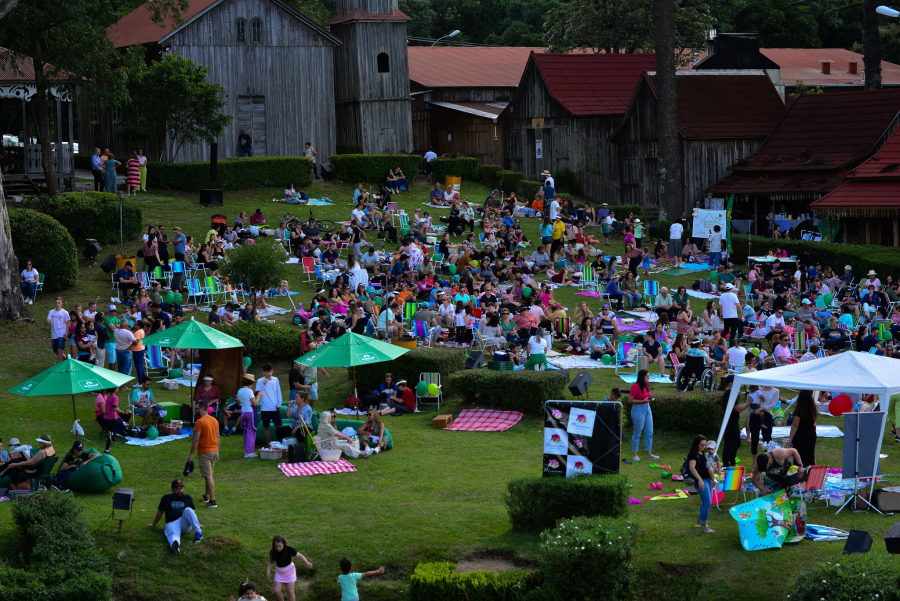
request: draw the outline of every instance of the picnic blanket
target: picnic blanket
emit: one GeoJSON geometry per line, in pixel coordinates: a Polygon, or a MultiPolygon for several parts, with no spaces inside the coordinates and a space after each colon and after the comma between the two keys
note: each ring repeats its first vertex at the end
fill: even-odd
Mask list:
{"type": "Polygon", "coordinates": [[[192,432],[187,433],[167,436],[160,436],[153,440],[146,438],[142,438],[126,437],[126,444],[134,446],[147,447],[156,446],[167,442],[192,437],[192,432]]]}
{"type": "Polygon", "coordinates": [[[687,289],[686,292],[688,295],[694,298],[710,300],[708,299],[715,299],[719,298],[719,294],[714,294],[697,291],[691,289],[687,289]]]}
{"type": "MultiPolygon", "coordinates": [[[[816,432],[818,438],[841,438],[845,435],[837,426],[829,425],[816,425],[816,432]]],[[[773,440],[779,438],[786,438],[790,437],[791,426],[773,426],[772,436],[773,440]]],[[[741,439],[747,439],[746,429],[741,429],[741,439]]]]}
{"type": "Polygon", "coordinates": [[[709,271],[709,264],[705,262],[703,263],[683,263],[682,268],[689,271],[709,271]]]}
{"type": "Polygon", "coordinates": [[[653,327],[651,323],[647,321],[640,319],[635,319],[634,324],[622,324],[620,319],[618,321],[618,325],[619,331],[645,331],[653,327]]]}
{"type": "MultiPolygon", "coordinates": [[[[650,374],[650,383],[667,384],[675,384],[667,375],[655,374],[650,374]]],[[[630,375],[619,375],[620,379],[629,384],[634,384],[637,380],[637,374],[632,374],[630,375]]]]}
{"type": "Polygon", "coordinates": [[[655,312],[645,311],[647,312],[629,311],[626,310],[622,311],[617,311],[616,314],[621,316],[621,314],[626,314],[646,322],[652,323],[658,321],[658,316],[655,312]]]}
{"type": "Polygon", "coordinates": [[[356,468],[345,459],[341,459],[336,462],[319,461],[296,463],[279,463],[277,467],[288,477],[319,475],[352,472],[357,472],[356,468]]]}
{"type": "Polygon", "coordinates": [[[548,357],[548,363],[559,369],[579,370],[588,369],[593,369],[614,368],[614,364],[604,365],[599,361],[590,359],[588,355],[569,355],[571,356],[548,357]]]}
{"type": "Polygon", "coordinates": [[[266,298],[270,298],[285,297],[295,295],[300,295],[300,293],[296,291],[288,291],[288,294],[281,294],[274,290],[271,290],[266,294],[266,298]]]}
{"type": "Polygon", "coordinates": [[[523,413],[512,411],[502,411],[483,409],[466,409],[461,412],[459,416],[447,430],[462,431],[503,431],[507,430],[516,424],[521,420],[523,413]]]}
{"type": "Polygon", "coordinates": [[[661,274],[674,277],[686,275],[692,272],[694,270],[683,268],[674,268],[659,272],[662,273],[661,274]]]}
{"type": "Polygon", "coordinates": [[[431,204],[430,202],[428,203],[421,203],[425,206],[437,209],[447,209],[447,210],[451,209],[451,206],[439,205],[431,204]]]}

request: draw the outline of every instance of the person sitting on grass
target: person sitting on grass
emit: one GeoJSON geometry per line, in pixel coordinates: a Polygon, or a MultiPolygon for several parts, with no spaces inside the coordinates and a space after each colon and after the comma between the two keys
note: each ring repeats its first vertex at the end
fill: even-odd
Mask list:
{"type": "Polygon", "coordinates": [[[643,366],[644,370],[648,369],[650,363],[655,363],[659,365],[660,369],[660,374],[665,374],[665,356],[662,347],[662,343],[656,339],[656,332],[650,329],[645,335],[645,339],[642,346],[643,356],[643,366]]]}
{"type": "Polygon", "coordinates": [[[602,328],[598,326],[595,330],[594,334],[591,338],[589,343],[590,353],[590,358],[594,360],[601,360],[605,356],[615,356],[615,350],[609,339],[604,333],[602,328]]]}
{"type": "Polygon", "coordinates": [[[380,411],[380,415],[391,415],[400,416],[405,414],[414,413],[416,406],[416,400],[414,391],[408,387],[406,380],[402,380],[397,383],[396,393],[387,398],[388,406],[380,411]]]}
{"type": "Polygon", "coordinates": [[[80,441],[75,441],[72,446],[71,450],[66,454],[57,472],[56,477],[57,487],[63,490],[68,490],[67,483],[72,474],[77,470],[83,467],[100,456],[99,454],[85,452],[83,443],[80,441]]]}
{"type": "Polygon", "coordinates": [[[370,456],[374,453],[379,453],[384,447],[384,425],[381,421],[379,412],[374,409],[370,409],[367,413],[367,420],[356,430],[360,436],[361,450],[361,455],[366,457],[370,456]]]}
{"type": "Polygon", "coordinates": [[[343,557],[340,561],[340,565],[342,573],[337,580],[342,592],[342,601],[359,601],[359,595],[356,583],[363,578],[385,574],[385,568],[381,566],[378,570],[359,573],[351,572],[352,564],[348,557],[343,557]]]}
{"type": "Polygon", "coordinates": [[[0,477],[9,476],[11,490],[31,490],[30,478],[38,475],[41,469],[41,462],[46,458],[55,456],[56,452],[52,444],[52,440],[50,434],[46,434],[36,439],[39,444],[40,449],[26,460],[7,464],[5,468],[0,472],[0,477]]]}
{"type": "Polygon", "coordinates": [[[155,518],[152,523],[148,524],[151,528],[155,528],[161,518],[165,515],[165,522],[164,533],[170,547],[175,555],[180,555],[181,535],[193,531],[195,532],[194,543],[202,542],[202,526],[199,522],[191,496],[184,494],[184,482],[180,479],[175,479],[171,485],[171,493],[165,495],[161,498],[155,518]]]}
{"type": "Polygon", "coordinates": [[[239,597],[237,599],[233,596],[229,597],[229,601],[266,601],[265,597],[258,594],[256,585],[252,582],[250,582],[249,579],[240,585],[238,593],[239,597]]]}

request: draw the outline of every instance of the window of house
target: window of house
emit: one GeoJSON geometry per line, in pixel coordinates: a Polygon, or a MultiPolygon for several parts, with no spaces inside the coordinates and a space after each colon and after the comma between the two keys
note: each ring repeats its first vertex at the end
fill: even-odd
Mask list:
{"type": "Polygon", "coordinates": [[[390,71],[389,58],[388,54],[384,53],[377,54],[377,69],[379,73],[389,73],[390,71]]]}
{"type": "Polygon", "coordinates": [[[251,39],[253,43],[261,43],[262,28],[261,19],[254,19],[251,23],[251,39]]]}
{"type": "Polygon", "coordinates": [[[94,104],[90,104],[89,109],[89,122],[92,124],[97,124],[99,120],[98,113],[99,115],[99,110],[98,105],[94,104]]]}
{"type": "Polygon", "coordinates": [[[236,39],[237,43],[246,43],[246,24],[243,19],[239,19],[236,23],[236,39]]]}
{"type": "Polygon", "coordinates": [[[112,122],[114,123],[118,123],[122,121],[122,112],[119,108],[115,108],[111,110],[112,116],[112,122]]]}

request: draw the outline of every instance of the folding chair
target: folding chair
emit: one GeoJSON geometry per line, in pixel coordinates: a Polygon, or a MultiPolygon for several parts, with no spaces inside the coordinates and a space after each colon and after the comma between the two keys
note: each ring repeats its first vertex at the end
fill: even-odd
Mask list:
{"type": "MultiPolygon", "coordinates": [[[[746,492],[743,488],[743,478],[745,471],[745,466],[738,466],[734,467],[725,467],[722,481],[716,487],[724,493],[731,492],[735,492],[735,500],[733,504],[737,504],[737,499],[738,493],[742,493],[744,501],[746,503],[746,492]]],[[[715,506],[721,511],[718,500],[715,506]]]]}
{"type": "Polygon", "coordinates": [[[145,354],[145,361],[148,375],[150,375],[151,371],[160,372],[164,372],[160,375],[167,375],[169,367],[169,360],[166,356],[162,354],[161,347],[157,346],[147,346],[147,351],[145,354]]]}
{"type": "Polygon", "coordinates": [[[442,386],[439,372],[424,372],[420,374],[420,381],[423,381],[430,386],[432,384],[436,384],[438,388],[438,395],[432,395],[429,393],[420,396],[417,391],[416,396],[416,411],[418,411],[418,406],[428,404],[437,404],[437,409],[440,410],[440,404],[442,400],[442,386]],[[426,402],[422,399],[433,399],[434,402],[426,402]]]}
{"type": "Polygon", "coordinates": [[[416,312],[417,312],[418,308],[417,304],[413,298],[403,304],[402,313],[402,321],[409,323],[411,323],[416,312]]]}
{"type": "Polygon", "coordinates": [[[194,305],[199,305],[202,299],[205,305],[210,305],[210,300],[204,289],[201,285],[199,279],[195,278],[192,278],[187,281],[188,298],[194,297],[194,305]]]}
{"type": "Polygon", "coordinates": [[[171,278],[169,278],[166,276],[162,266],[156,266],[149,274],[150,279],[154,281],[166,281],[171,278]]]}
{"type": "Polygon", "coordinates": [[[629,363],[626,358],[629,352],[635,344],[632,342],[621,342],[616,353],[615,375],[637,375],[641,362],[640,358],[638,356],[633,363],[629,363]]]}
{"type": "Polygon", "coordinates": [[[579,284],[580,288],[584,290],[588,288],[599,289],[599,287],[593,267],[588,265],[581,268],[581,276],[579,284]]]}
{"type": "Polygon", "coordinates": [[[829,469],[829,465],[814,465],[808,467],[806,481],[797,485],[796,488],[802,500],[811,500],[816,495],[823,499],[827,505],[827,500],[824,496],[824,483],[829,469]]]}
{"type": "Polygon", "coordinates": [[[682,365],[674,352],[669,353],[669,358],[674,371],[676,374],[682,365]]]}
{"type": "Polygon", "coordinates": [[[402,228],[409,226],[409,217],[404,213],[395,213],[397,212],[391,214],[392,223],[395,227],[399,226],[398,229],[402,230],[402,228]]]}
{"type": "Polygon", "coordinates": [[[644,296],[650,309],[655,313],[655,308],[656,298],[659,293],[659,285],[658,281],[646,280],[643,282],[644,286],[644,296]]]}
{"type": "Polygon", "coordinates": [[[306,283],[312,284],[316,281],[316,277],[315,260],[313,257],[305,257],[301,259],[302,268],[302,272],[306,277],[306,283]]]}
{"type": "Polygon", "coordinates": [[[747,301],[755,308],[756,306],[756,296],[752,292],[752,287],[750,284],[746,284],[743,286],[744,290],[744,294],[747,301]]]}
{"type": "Polygon", "coordinates": [[[135,276],[140,286],[141,287],[149,290],[151,287],[151,281],[150,277],[148,273],[144,271],[135,271],[135,276]]]}
{"type": "Polygon", "coordinates": [[[792,354],[796,356],[801,356],[809,350],[809,344],[807,335],[803,332],[795,332],[791,334],[791,346],[792,354]]]}
{"type": "Polygon", "coordinates": [[[39,280],[38,282],[35,286],[35,296],[40,292],[43,290],[45,275],[44,273],[39,273],[39,280]]]}
{"type": "Polygon", "coordinates": [[[423,321],[412,321],[412,328],[409,333],[414,337],[418,339],[422,339],[423,343],[430,340],[428,324],[423,321]]]}
{"type": "Polygon", "coordinates": [[[209,303],[213,303],[218,301],[220,297],[224,299],[225,297],[223,292],[220,288],[217,280],[215,276],[208,276],[201,282],[209,303]]]}
{"type": "Polygon", "coordinates": [[[571,322],[570,318],[566,317],[564,318],[557,318],[555,325],[555,333],[557,337],[567,339],[571,330],[571,322]]]}
{"type": "Polygon", "coordinates": [[[338,275],[338,273],[323,273],[317,265],[313,265],[314,270],[317,280],[322,280],[323,284],[329,284],[334,282],[338,275]]]}
{"type": "Polygon", "coordinates": [[[39,487],[48,488],[50,487],[50,477],[54,466],[59,459],[58,454],[44,458],[40,463],[40,469],[34,476],[30,477],[31,490],[35,491],[39,490],[39,487]]]}

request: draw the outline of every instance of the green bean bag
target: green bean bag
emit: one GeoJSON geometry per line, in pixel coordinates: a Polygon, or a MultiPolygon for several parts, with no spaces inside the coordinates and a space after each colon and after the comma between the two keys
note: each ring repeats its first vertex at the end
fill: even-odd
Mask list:
{"type": "MultiPolygon", "coordinates": [[[[335,422],[335,427],[338,431],[342,431],[345,428],[350,427],[356,430],[365,422],[358,420],[336,419],[335,422]]],[[[384,450],[390,450],[393,445],[393,438],[385,425],[384,434],[386,441],[384,446],[384,450]]]]}
{"type": "Polygon", "coordinates": [[[163,401],[164,402],[157,402],[161,409],[165,409],[167,411],[167,415],[160,420],[161,423],[168,423],[176,418],[180,418],[180,410],[181,404],[173,402],[163,401]]]}
{"type": "Polygon", "coordinates": [[[76,471],[70,476],[67,485],[70,489],[77,492],[98,493],[106,491],[122,482],[123,478],[121,467],[116,458],[110,455],[105,455],[93,448],[86,451],[91,454],[96,454],[100,456],[76,471]]]}

